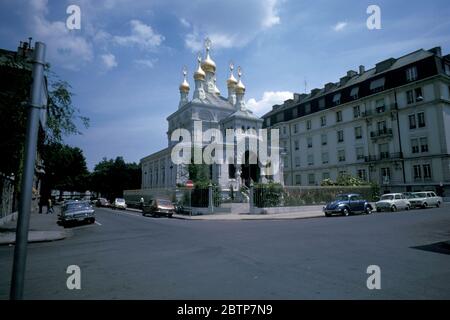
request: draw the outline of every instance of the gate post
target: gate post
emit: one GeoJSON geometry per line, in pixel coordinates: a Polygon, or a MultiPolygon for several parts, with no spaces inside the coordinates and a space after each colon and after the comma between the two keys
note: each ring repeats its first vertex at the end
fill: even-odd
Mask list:
{"type": "Polygon", "coordinates": [[[213,190],[212,185],[213,184],[209,183],[208,188],[208,209],[209,213],[213,213],[214,211],[213,194],[213,190]]]}
{"type": "Polygon", "coordinates": [[[249,195],[249,209],[251,214],[255,213],[254,212],[254,187],[253,182],[252,180],[250,184],[249,195]]]}

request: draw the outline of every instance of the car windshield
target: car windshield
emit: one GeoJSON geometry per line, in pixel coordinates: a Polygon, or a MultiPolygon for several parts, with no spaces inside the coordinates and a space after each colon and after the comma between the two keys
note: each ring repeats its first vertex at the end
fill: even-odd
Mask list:
{"type": "Polygon", "coordinates": [[[158,200],[158,204],[161,205],[166,206],[170,206],[173,204],[168,200],[158,200]]]}
{"type": "Polygon", "coordinates": [[[346,195],[337,195],[336,198],[337,201],[344,201],[348,200],[348,196],[346,195]]]}
{"type": "Polygon", "coordinates": [[[90,205],[89,204],[84,202],[78,202],[80,203],[73,202],[75,203],[69,203],[65,205],[65,210],[70,211],[81,210],[85,210],[90,209],[90,205]]]}
{"type": "Polygon", "coordinates": [[[426,193],[415,193],[412,195],[416,198],[425,198],[427,196],[426,193]]]}
{"type": "Polygon", "coordinates": [[[125,200],[120,198],[119,198],[115,200],[117,201],[115,202],[121,203],[125,202],[125,200]]]}
{"type": "Polygon", "coordinates": [[[381,200],[393,200],[394,198],[394,196],[392,195],[383,195],[381,198],[381,200]]]}

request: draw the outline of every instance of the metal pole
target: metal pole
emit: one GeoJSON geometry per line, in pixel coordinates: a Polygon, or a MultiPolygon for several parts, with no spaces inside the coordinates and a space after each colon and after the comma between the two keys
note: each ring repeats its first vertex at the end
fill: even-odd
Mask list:
{"type": "Polygon", "coordinates": [[[23,299],[24,278],[26,266],[27,248],[28,233],[32,193],[33,178],[34,174],[38,133],[42,85],[44,74],[45,44],[40,42],[36,42],[33,63],[31,93],[28,115],[27,131],[26,138],[22,180],[16,232],[16,245],[15,245],[13,266],[10,295],[10,299],[15,300],[23,299]]]}

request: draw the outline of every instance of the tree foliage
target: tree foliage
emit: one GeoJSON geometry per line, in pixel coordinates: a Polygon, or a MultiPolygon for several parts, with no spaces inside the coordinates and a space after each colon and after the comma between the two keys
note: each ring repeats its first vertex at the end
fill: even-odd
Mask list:
{"type": "Polygon", "coordinates": [[[90,181],[92,189],[91,191],[97,192],[103,196],[111,200],[117,197],[123,197],[123,190],[138,189],[141,187],[141,169],[139,165],[135,163],[126,163],[122,157],[118,157],[115,159],[109,159],[105,158],[95,166],[94,171],[92,172],[90,181]]]}
{"type": "Polygon", "coordinates": [[[41,194],[45,198],[49,196],[52,189],[64,191],[74,191],[83,192],[89,189],[89,172],[88,172],[85,158],[81,149],[55,142],[52,142],[44,145],[41,154],[41,156],[45,164],[45,174],[42,181],[41,194]]]}

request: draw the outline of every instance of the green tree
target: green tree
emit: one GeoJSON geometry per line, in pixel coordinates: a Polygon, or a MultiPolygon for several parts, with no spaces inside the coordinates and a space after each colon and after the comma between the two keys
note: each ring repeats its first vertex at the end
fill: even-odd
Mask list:
{"type": "Polygon", "coordinates": [[[94,171],[92,172],[90,181],[92,189],[92,191],[99,193],[103,196],[111,200],[117,197],[123,197],[123,191],[130,189],[139,189],[141,186],[141,169],[139,165],[135,163],[126,163],[122,157],[118,157],[115,159],[109,159],[105,158],[94,167],[94,171]]]}
{"type": "Polygon", "coordinates": [[[81,149],[56,142],[52,142],[44,145],[41,154],[42,159],[44,160],[46,173],[43,178],[41,189],[41,196],[45,199],[49,197],[51,190],[70,191],[74,191],[83,192],[89,189],[89,173],[87,169],[85,158],[81,149]]]}

